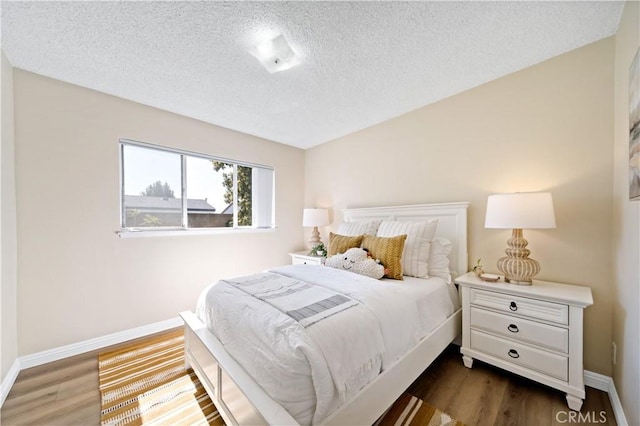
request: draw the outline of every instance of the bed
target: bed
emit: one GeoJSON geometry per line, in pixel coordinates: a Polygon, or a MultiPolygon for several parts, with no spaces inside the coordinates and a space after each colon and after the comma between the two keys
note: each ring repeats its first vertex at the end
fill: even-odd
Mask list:
{"type": "MultiPolygon", "coordinates": [[[[181,316],[185,323],[185,361],[196,373],[227,424],[253,425],[264,424],[286,425],[300,424],[298,415],[290,415],[291,407],[275,400],[268,384],[259,385],[255,373],[232,345],[224,346],[221,341],[230,342],[222,333],[220,339],[208,329],[209,318],[201,311],[199,316],[193,312],[183,312],[181,316]]],[[[403,343],[406,347],[397,354],[380,358],[380,372],[376,363],[372,368],[373,375],[365,379],[364,388],[357,384],[341,393],[335,403],[329,403],[322,414],[313,417],[312,424],[342,425],[373,424],[386,410],[461,331],[461,313],[458,305],[444,313],[439,313],[434,304],[430,306],[428,300],[438,300],[435,295],[425,301],[425,310],[419,311],[421,320],[434,316],[419,327],[420,334],[414,344],[403,343]]],[[[454,203],[348,209],[343,212],[344,222],[362,222],[374,220],[423,221],[438,219],[435,237],[451,241],[450,271],[453,278],[467,271],[467,203],[454,203]]],[[[319,281],[331,290],[331,279],[340,279],[341,275],[351,273],[320,266],[299,265],[277,268],[264,273],[263,279],[275,279],[270,275],[290,276],[292,280],[319,281]]],[[[354,289],[348,296],[366,303],[376,298],[359,292],[359,288],[367,286],[355,279],[354,289]]],[[[408,297],[421,298],[421,294],[410,295],[417,288],[404,284],[408,297]]],[[[403,312],[390,309],[389,316],[402,316],[403,312]]],[[[233,287],[244,283],[230,283],[229,292],[235,291],[233,287]]],[[[383,331],[381,339],[386,341],[389,337],[383,331]]],[[[230,304],[236,298],[229,297],[230,304]]],[[[433,289],[441,287],[434,284],[433,289]]]]}

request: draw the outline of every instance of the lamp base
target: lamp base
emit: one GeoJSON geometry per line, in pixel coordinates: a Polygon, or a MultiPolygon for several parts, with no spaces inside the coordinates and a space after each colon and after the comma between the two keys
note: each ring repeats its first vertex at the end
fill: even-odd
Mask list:
{"type": "Polygon", "coordinates": [[[529,286],[532,285],[532,281],[517,281],[512,279],[506,278],[505,277],[505,282],[512,284],[525,286],[529,286]]]}
{"type": "Polygon", "coordinates": [[[512,236],[507,242],[509,247],[504,252],[508,255],[499,259],[497,263],[498,269],[502,272],[505,277],[505,282],[520,285],[532,285],[532,277],[539,273],[540,269],[540,265],[536,260],[528,258],[530,250],[526,249],[528,242],[523,237],[522,229],[513,229],[512,236]]]}
{"type": "Polygon", "coordinates": [[[312,249],[322,243],[319,232],[317,226],[314,226],[311,235],[311,237],[307,245],[309,249],[312,249]]]}

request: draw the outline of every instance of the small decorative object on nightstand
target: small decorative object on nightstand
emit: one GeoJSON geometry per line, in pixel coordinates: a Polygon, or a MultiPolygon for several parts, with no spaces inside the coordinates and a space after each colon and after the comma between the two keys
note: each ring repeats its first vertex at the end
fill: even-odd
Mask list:
{"type": "Polygon", "coordinates": [[[484,273],[483,268],[481,262],[481,258],[477,259],[476,265],[473,267],[473,271],[475,274],[475,275],[479,277],[484,273]]]}
{"type": "Polygon", "coordinates": [[[324,244],[324,243],[321,242],[312,248],[309,254],[313,256],[315,256],[326,257],[327,253],[327,250],[324,244]]]}
{"type": "Polygon", "coordinates": [[[593,304],[591,289],[587,287],[539,281],[532,286],[521,286],[503,283],[486,283],[470,272],[454,280],[461,287],[462,305],[462,349],[464,366],[471,368],[475,358],[565,392],[569,409],[579,411],[585,398],[583,359],[583,310],[593,304]]]}
{"type": "Polygon", "coordinates": [[[317,265],[323,265],[326,259],[324,256],[311,255],[307,250],[303,252],[299,252],[289,253],[291,257],[292,265],[300,264],[317,265]]]}

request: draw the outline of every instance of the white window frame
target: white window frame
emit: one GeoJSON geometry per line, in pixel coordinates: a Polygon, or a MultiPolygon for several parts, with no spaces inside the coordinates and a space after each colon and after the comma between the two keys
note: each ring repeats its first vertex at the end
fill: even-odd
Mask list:
{"type": "MultiPolygon", "coordinates": [[[[273,167],[216,156],[168,147],[127,139],[119,139],[120,200],[120,230],[115,232],[122,238],[191,235],[268,232],[275,230],[275,171],[273,167]],[[182,226],[144,227],[139,228],[125,227],[125,217],[126,211],[125,207],[124,146],[132,146],[155,150],[180,155],[181,165],[181,186],[180,191],[182,198],[182,226]],[[222,162],[233,165],[233,227],[204,227],[192,228],[188,227],[187,190],[187,156],[222,162]],[[260,226],[238,226],[237,170],[238,166],[242,166],[272,171],[272,181],[269,191],[271,198],[271,205],[263,209],[262,213],[270,208],[270,214],[256,214],[258,206],[252,205],[252,220],[264,220],[264,217],[270,218],[269,224],[260,226]]],[[[251,199],[257,198],[254,194],[251,199]]]]}

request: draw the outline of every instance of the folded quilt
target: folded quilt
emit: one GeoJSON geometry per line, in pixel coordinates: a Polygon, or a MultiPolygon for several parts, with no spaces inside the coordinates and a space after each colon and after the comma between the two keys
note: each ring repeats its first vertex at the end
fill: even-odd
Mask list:
{"type": "Polygon", "coordinates": [[[250,295],[267,303],[298,322],[306,328],[333,315],[360,304],[357,301],[331,290],[278,274],[269,272],[225,280],[222,281],[239,289],[250,295]]]}

